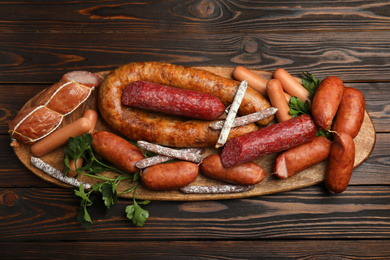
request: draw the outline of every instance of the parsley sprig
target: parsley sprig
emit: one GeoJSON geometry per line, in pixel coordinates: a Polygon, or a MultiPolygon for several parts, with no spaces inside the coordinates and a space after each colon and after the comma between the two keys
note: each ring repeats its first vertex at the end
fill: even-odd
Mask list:
{"type": "Polygon", "coordinates": [[[139,171],[133,175],[124,172],[97,159],[93,153],[92,144],[93,139],[91,134],[83,134],[85,135],[69,138],[65,152],[65,175],[70,169],[69,163],[72,158],[75,161],[80,158],[85,162],[83,166],[76,168],[76,172],[90,177],[97,178],[103,181],[97,183],[92,186],[90,191],[86,192],[82,183],[78,190],[76,189],[73,191],[79,200],[81,208],[77,210],[77,219],[82,226],[87,229],[91,229],[93,223],[88,210],[92,206],[103,204],[103,205],[107,213],[112,205],[117,204],[119,195],[134,191],[133,192],[133,205],[127,206],[125,210],[128,219],[138,226],[143,226],[146,220],[149,216],[149,211],[142,209],[140,205],[146,205],[151,202],[147,200],[137,203],[135,199],[135,194],[139,183],[119,194],[118,195],[117,189],[120,182],[125,180],[132,179],[132,182],[137,182],[139,179],[139,171]],[[98,174],[104,171],[112,171],[121,174],[114,179],[98,174]]]}
{"type": "MultiPolygon", "coordinates": [[[[292,96],[289,101],[289,106],[290,110],[289,112],[292,117],[296,117],[304,114],[308,114],[311,115],[310,105],[308,101],[302,102],[299,98],[292,96]]],[[[311,73],[307,72],[302,72],[304,76],[304,78],[302,78],[302,85],[309,93],[311,99],[313,99],[317,89],[321,82],[321,80],[315,78],[311,73]]],[[[321,129],[316,132],[316,136],[323,136],[329,139],[332,137],[331,133],[323,129],[321,129]]]]}

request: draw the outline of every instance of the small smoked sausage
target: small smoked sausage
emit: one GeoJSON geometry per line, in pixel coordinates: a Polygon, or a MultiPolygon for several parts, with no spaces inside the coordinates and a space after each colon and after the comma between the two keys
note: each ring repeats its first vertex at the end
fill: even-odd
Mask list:
{"type": "Polygon", "coordinates": [[[202,162],[200,168],[203,173],[207,176],[211,178],[220,180],[225,181],[231,183],[242,185],[253,185],[258,183],[264,179],[266,175],[265,171],[257,164],[253,162],[248,162],[229,168],[224,168],[222,165],[220,155],[216,154],[213,154],[206,157],[202,162]]]}
{"type": "Polygon", "coordinates": [[[313,98],[312,107],[312,115],[315,122],[319,128],[326,130],[330,130],[332,123],[337,111],[343,95],[343,90],[344,88],[342,80],[340,78],[333,76],[329,76],[323,80],[318,87],[315,94],[313,98]]]}
{"type": "Polygon", "coordinates": [[[144,155],[142,153],[138,148],[121,137],[109,132],[103,131],[99,131],[92,134],[93,139],[92,146],[93,150],[100,154],[103,158],[112,163],[117,167],[125,172],[134,173],[139,170],[135,165],[138,160],[144,159],[144,155]]]}
{"type": "Polygon", "coordinates": [[[135,81],[128,85],[123,92],[122,97],[122,104],[126,106],[130,106],[158,112],[187,117],[206,120],[216,120],[223,114],[226,108],[218,98],[209,94],[191,90],[183,89],[142,81],[135,81]]]}
{"type": "Polygon", "coordinates": [[[285,91],[290,95],[299,98],[304,104],[306,101],[311,102],[311,100],[309,92],[290,74],[284,69],[283,68],[279,68],[274,71],[273,76],[274,79],[278,79],[281,83],[283,87],[284,91],[285,91]]]}
{"type": "Polygon", "coordinates": [[[141,183],[150,189],[155,190],[176,190],[189,184],[195,180],[198,175],[199,169],[198,165],[194,163],[190,162],[178,161],[180,162],[176,162],[160,164],[149,167],[143,170],[140,175],[141,177],[141,183]]]}
{"type": "Polygon", "coordinates": [[[221,153],[221,158],[222,164],[225,168],[234,166],[244,162],[250,161],[256,158],[277,152],[280,152],[308,142],[314,139],[316,132],[316,127],[314,122],[310,116],[305,114],[287,121],[281,122],[238,137],[233,138],[226,143],[221,153]]]}
{"type": "Polygon", "coordinates": [[[341,132],[348,133],[353,138],[355,138],[359,132],[362,125],[364,119],[365,107],[365,100],[363,94],[358,90],[354,88],[344,86],[343,96],[337,112],[335,120],[333,124],[332,130],[337,132],[341,132]]]}
{"type": "Polygon", "coordinates": [[[340,193],[344,191],[347,187],[349,183],[352,173],[354,164],[355,156],[355,145],[352,137],[348,134],[340,132],[341,133],[334,134],[334,141],[332,145],[329,158],[328,165],[325,175],[325,184],[327,188],[330,192],[336,193],[340,193]]]}
{"type": "Polygon", "coordinates": [[[295,174],[308,168],[327,159],[329,155],[332,143],[329,139],[321,136],[316,136],[312,141],[290,149],[278,155],[275,161],[274,168],[274,173],[280,178],[285,179],[294,175],[295,174]]]}
{"type": "Polygon", "coordinates": [[[46,137],[33,144],[30,148],[32,155],[39,157],[49,153],[54,150],[67,143],[68,139],[71,137],[75,137],[83,134],[87,132],[91,127],[91,122],[86,118],[83,117],[63,127],[52,133],[46,137]]]}
{"type": "Polygon", "coordinates": [[[235,67],[232,73],[233,78],[239,81],[242,81],[247,80],[249,86],[251,87],[260,93],[264,96],[267,97],[267,93],[266,88],[267,80],[264,79],[257,75],[253,72],[242,66],[238,66],[236,67],[235,67]]]}
{"type": "Polygon", "coordinates": [[[272,79],[268,81],[267,86],[267,92],[272,106],[277,108],[278,110],[275,115],[277,119],[278,122],[281,122],[286,121],[292,118],[292,117],[289,112],[290,110],[288,103],[285,98],[285,97],[281,83],[278,79],[272,79]]]}

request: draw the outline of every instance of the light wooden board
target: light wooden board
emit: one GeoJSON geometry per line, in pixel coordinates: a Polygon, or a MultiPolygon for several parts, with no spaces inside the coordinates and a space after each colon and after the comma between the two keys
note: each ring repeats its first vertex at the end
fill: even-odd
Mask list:
{"type": "MultiPolygon", "coordinates": [[[[276,193],[303,188],[323,182],[327,161],[318,164],[287,179],[278,179],[272,172],[273,164],[277,154],[273,154],[255,160],[267,173],[266,178],[251,190],[243,193],[221,194],[184,194],[179,191],[151,191],[141,185],[137,190],[136,199],[142,199],[172,201],[187,201],[228,199],[243,198],[276,193]]],[[[359,165],[370,156],[376,141],[376,134],[374,126],[369,114],[365,112],[364,122],[358,136],[354,139],[356,148],[355,167],[359,165]]],[[[27,145],[23,145],[18,148],[14,148],[15,153],[22,163],[35,174],[44,180],[62,187],[70,188],[72,187],[59,181],[31,165],[30,160],[31,154],[27,145]]],[[[67,124],[79,118],[85,110],[90,108],[97,110],[96,101],[98,88],[93,93],[86,103],[81,106],[74,112],[65,118],[62,126],[67,124]]],[[[63,146],[55,151],[40,158],[62,172],[64,168],[63,159],[64,159],[63,146]]],[[[225,184],[224,182],[211,179],[206,177],[200,172],[197,178],[191,185],[201,185],[203,186],[225,184]]],[[[230,79],[233,68],[225,67],[198,67],[215,73],[230,79]]],[[[100,117],[94,131],[105,130],[114,132],[100,117]]],[[[130,181],[124,181],[118,187],[118,194],[133,185],[130,181]]],[[[272,74],[270,72],[254,70],[252,71],[266,79],[270,79],[272,74]]],[[[92,184],[100,180],[80,175],[80,179],[92,184]]],[[[220,152],[220,150],[212,149],[207,149],[206,155],[220,152]]],[[[31,106],[35,96],[24,105],[23,109],[31,106]]],[[[127,198],[132,198],[132,193],[128,193],[119,196],[127,198]]],[[[113,177],[115,174],[107,171],[104,175],[113,177]]],[[[100,72],[99,75],[103,77],[108,72],[100,72]]]]}

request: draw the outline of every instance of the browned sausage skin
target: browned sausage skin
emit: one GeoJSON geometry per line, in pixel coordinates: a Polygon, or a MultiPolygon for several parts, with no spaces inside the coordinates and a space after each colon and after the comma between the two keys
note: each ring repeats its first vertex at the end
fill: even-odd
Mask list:
{"type": "Polygon", "coordinates": [[[150,189],[155,190],[176,190],[189,184],[195,180],[198,175],[199,169],[198,165],[196,163],[180,161],[178,162],[167,163],[155,165],[142,170],[141,175],[141,183],[150,189]]]}
{"type": "MultiPolygon", "coordinates": [[[[188,67],[158,62],[136,62],[124,65],[112,71],[105,79],[99,89],[98,104],[101,114],[104,120],[117,131],[131,139],[138,140],[143,140],[167,146],[182,147],[213,147],[218,139],[219,135],[219,131],[212,130],[208,126],[210,122],[198,120],[189,120],[182,118],[154,113],[140,109],[125,107],[121,104],[121,98],[124,88],[133,81],[141,80],[169,86],[199,91],[213,95],[217,97],[227,106],[232,102],[239,83],[233,80],[227,79],[206,71],[188,67]]],[[[249,87],[242,103],[240,113],[247,114],[270,107],[269,102],[259,93],[249,87]]],[[[253,124],[232,129],[230,137],[241,135],[255,130],[258,128],[253,124]]],[[[272,117],[261,120],[260,124],[267,124],[274,118],[272,117]]]]}
{"type": "Polygon", "coordinates": [[[294,175],[299,172],[304,170],[314,165],[327,159],[329,155],[332,142],[328,139],[321,136],[316,136],[312,141],[293,148],[279,154],[275,161],[274,168],[274,173],[280,178],[285,179],[294,175]]]}
{"type": "Polygon", "coordinates": [[[364,119],[365,107],[365,100],[363,94],[358,90],[354,88],[348,87],[344,87],[343,96],[337,112],[335,120],[332,129],[337,132],[342,132],[350,134],[352,138],[355,138],[359,132],[362,125],[364,119]]]}
{"type": "Polygon", "coordinates": [[[334,141],[332,144],[328,164],[326,171],[325,178],[325,184],[327,188],[330,192],[336,193],[340,193],[344,191],[347,187],[349,183],[352,173],[354,164],[355,156],[355,145],[352,137],[348,134],[340,132],[334,134],[334,141]]]}
{"type": "Polygon", "coordinates": [[[266,176],[266,171],[257,164],[253,162],[248,162],[235,166],[236,167],[224,168],[222,164],[220,155],[216,154],[213,154],[206,157],[202,162],[200,167],[202,172],[207,176],[211,178],[220,180],[225,181],[231,183],[243,185],[253,185],[258,183],[262,181],[266,176]]]}
{"type": "Polygon", "coordinates": [[[322,81],[318,87],[316,92],[313,98],[312,107],[312,115],[315,122],[318,127],[329,131],[331,127],[332,123],[337,111],[342,98],[344,85],[340,78],[333,76],[329,76],[322,81]]]}
{"type": "Polygon", "coordinates": [[[138,148],[121,137],[109,132],[103,131],[99,131],[92,134],[93,140],[92,144],[92,148],[99,154],[108,161],[112,163],[117,167],[125,172],[134,173],[139,170],[135,165],[138,160],[144,159],[144,155],[142,153],[138,148]]]}

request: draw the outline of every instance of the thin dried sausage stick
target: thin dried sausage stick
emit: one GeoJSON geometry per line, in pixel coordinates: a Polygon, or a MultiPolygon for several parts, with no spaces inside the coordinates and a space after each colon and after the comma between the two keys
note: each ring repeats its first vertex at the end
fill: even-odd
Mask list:
{"type": "MultiPolygon", "coordinates": [[[[135,164],[137,168],[141,169],[155,165],[169,161],[175,158],[163,155],[157,155],[155,156],[149,157],[141,160],[139,161],[135,164]]],[[[186,152],[195,153],[199,154],[202,153],[203,149],[197,148],[186,148],[188,149],[183,149],[180,151],[186,152]]]]}
{"type": "Polygon", "coordinates": [[[193,185],[180,188],[180,192],[187,194],[221,194],[234,193],[245,192],[253,189],[255,185],[232,185],[226,184],[228,185],[221,185],[203,186],[193,185]]]}
{"type": "Polygon", "coordinates": [[[225,120],[218,140],[216,145],[214,146],[217,148],[222,147],[226,142],[229,134],[232,127],[233,122],[236,116],[248,86],[246,79],[240,84],[230,108],[227,116],[225,120]]]}
{"type": "MultiPolygon", "coordinates": [[[[238,117],[235,118],[232,124],[232,127],[237,127],[249,124],[263,119],[269,117],[273,116],[278,110],[277,108],[271,107],[270,108],[247,115],[238,117]]],[[[209,127],[214,130],[221,130],[224,124],[224,120],[220,120],[218,121],[214,121],[209,124],[209,127]]]]}
{"type": "MultiPolygon", "coordinates": [[[[104,80],[99,88],[98,105],[103,119],[115,130],[132,140],[142,140],[161,145],[172,147],[213,147],[219,138],[219,132],[208,128],[210,122],[201,120],[190,120],[184,118],[166,115],[141,109],[125,107],[121,104],[121,96],[124,88],[132,82],[140,80],[181,88],[204,92],[218,97],[226,107],[232,103],[239,84],[237,81],[225,78],[204,70],[159,62],[134,62],[119,67],[111,72],[104,80]]],[[[240,115],[250,114],[271,107],[268,100],[252,88],[248,88],[239,110],[240,115]]],[[[242,127],[231,129],[229,139],[258,129],[253,123],[242,127]]],[[[274,117],[270,117],[257,122],[266,126],[274,117]]]]}
{"type": "Polygon", "coordinates": [[[184,152],[181,150],[174,149],[166,147],[161,146],[156,144],[154,144],[144,141],[138,141],[137,144],[140,148],[156,153],[174,158],[175,158],[196,163],[201,163],[202,161],[205,157],[196,153],[184,152]]]}
{"type": "Polygon", "coordinates": [[[90,189],[91,185],[88,183],[77,180],[77,179],[66,176],[61,172],[52,166],[48,164],[39,158],[32,156],[31,156],[30,160],[32,165],[48,174],[56,179],[61,181],[65,183],[76,187],[80,187],[81,183],[83,183],[85,189],[90,189]]]}

